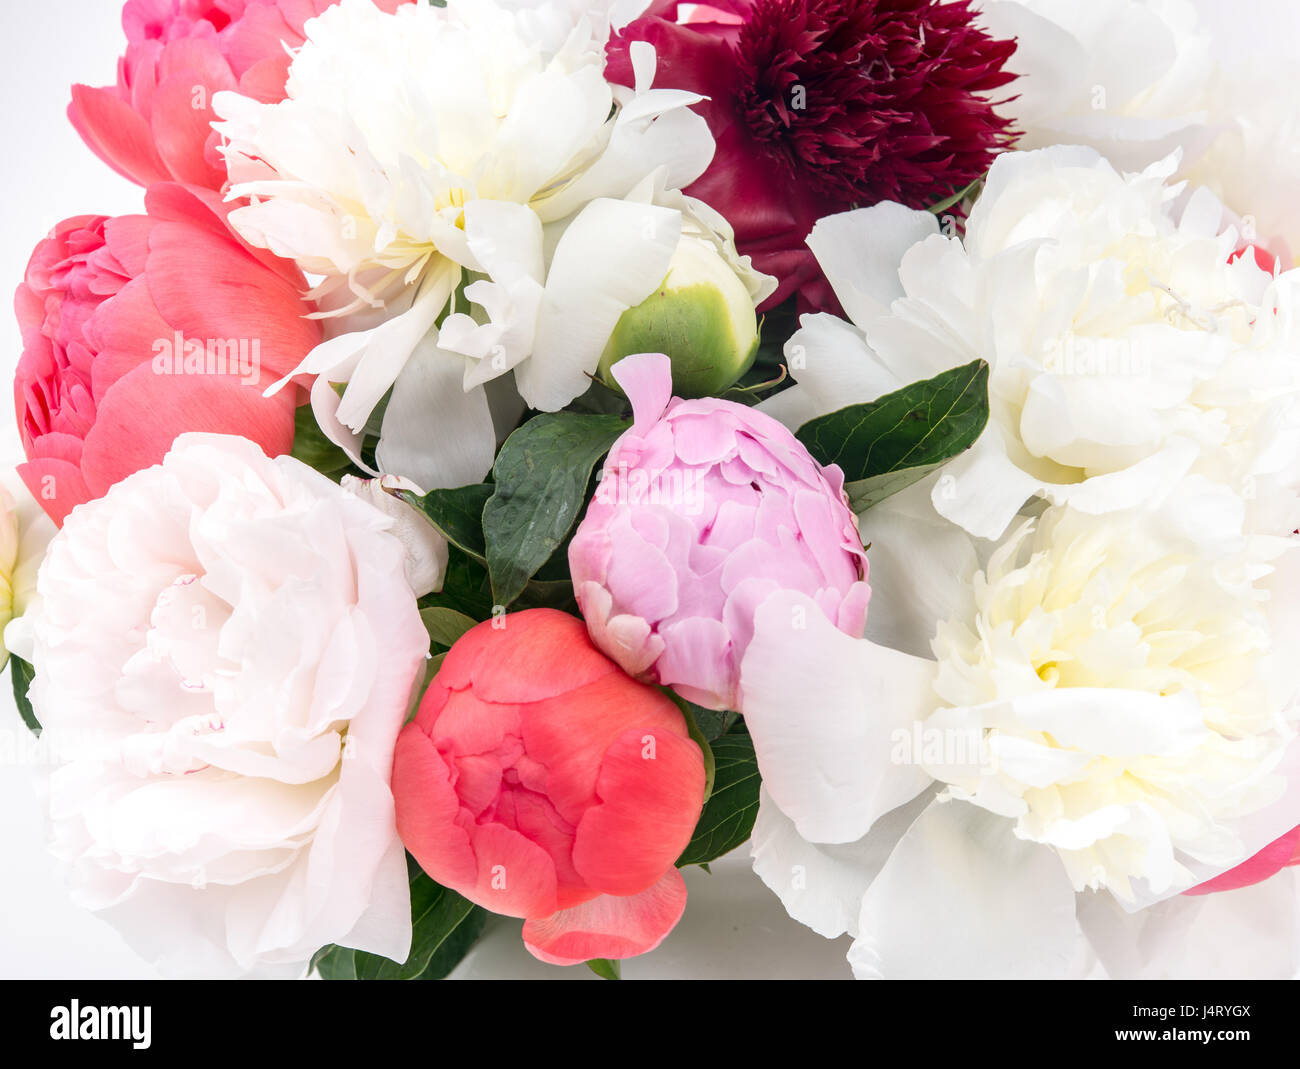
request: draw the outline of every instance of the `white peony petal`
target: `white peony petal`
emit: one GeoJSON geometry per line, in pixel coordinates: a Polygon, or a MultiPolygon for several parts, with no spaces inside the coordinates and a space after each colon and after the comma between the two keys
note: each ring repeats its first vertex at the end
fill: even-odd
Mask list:
{"type": "Polygon", "coordinates": [[[440,350],[435,332],[427,335],[416,347],[397,380],[385,413],[376,459],[381,470],[410,479],[426,491],[480,482],[491,469],[497,442],[483,386],[466,391],[463,387],[464,357],[440,350]]]}
{"type": "Polygon", "coordinates": [[[892,302],[904,292],[898,276],[898,266],[905,252],[914,245],[939,232],[939,224],[933,213],[910,209],[894,202],[883,202],[873,206],[823,217],[814,226],[806,240],[850,320],[861,327],[888,310],[892,302]]]}
{"type": "Polygon", "coordinates": [[[760,808],[751,837],[751,853],[755,872],[780,899],[791,917],[829,939],[845,933],[856,935],[863,894],[911,823],[930,802],[932,792],[923,792],[913,800],[882,816],[862,838],[852,843],[834,844],[812,843],[801,835],[791,820],[777,807],[764,787],[760,789],[760,808]]]}
{"type": "Polygon", "coordinates": [[[928,715],[938,702],[931,689],[934,663],[850,637],[835,628],[806,595],[783,590],[768,597],[755,613],[755,633],[741,665],[741,709],[751,734],[767,791],[804,837],[822,843],[846,843],[860,839],[880,816],[915,797],[930,780],[917,764],[897,762],[898,733],[909,736],[912,724],[928,715]]]}
{"type": "Polygon", "coordinates": [[[857,978],[910,979],[1057,979],[1079,976],[1085,966],[1084,949],[1075,917],[1075,895],[1058,857],[1051,849],[1014,838],[1010,821],[962,802],[932,803],[909,827],[864,896],[857,937],[848,956],[857,978]]]}
{"type": "Polygon", "coordinates": [[[602,199],[591,202],[567,228],[555,250],[539,312],[532,357],[514,371],[519,391],[530,406],[543,411],[556,411],[585,391],[621,313],[645,299],[666,276],[670,259],[680,237],[681,219],[679,212],[651,205],[602,199]]]}

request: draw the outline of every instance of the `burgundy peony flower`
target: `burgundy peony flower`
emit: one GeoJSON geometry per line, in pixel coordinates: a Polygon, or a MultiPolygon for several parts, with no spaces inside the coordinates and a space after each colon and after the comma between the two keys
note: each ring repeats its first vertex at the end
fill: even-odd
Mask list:
{"type": "Polygon", "coordinates": [[[1012,137],[1009,120],[998,115],[988,95],[1015,78],[1002,68],[1015,49],[1015,42],[993,39],[975,26],[968,0],[725,0],[692,9],[676,0],[659,0],[609,43],[608,77],[631,86],[630,43],[641,40],[653,43],[658,55],[657,86],[687,89],[710,97],[697,106],[715,136],[718,150],[708,171],[686,191],[724,213],[735,228],[740,251],[753,257],[756,267],[779,278],[779,288],[763,307],[771,307],[796,292],[813,309],[839,310],[837,302],[803,240],[821,216],[890,199],[919,209],[943,200],[981,176],[1012,137]]]}

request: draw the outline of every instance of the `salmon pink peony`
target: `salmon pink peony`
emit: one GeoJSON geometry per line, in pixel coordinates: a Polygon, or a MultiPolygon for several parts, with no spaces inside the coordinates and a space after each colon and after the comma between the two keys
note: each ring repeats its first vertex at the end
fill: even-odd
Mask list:
{"type": "Polygon", "coordinates": [[[678,707],[660,691],[631,679],[592,645],[580,620],[551,609],[533,609],[478,624],[455,643],[397,744],[393,774],[398,830],[408,850],[432,878],[493,912],[526,918],[522,936],[529,951],[543,961],[566,966],[594,958],[620,959],[652,950],[675,925],[685,907],[686,887],[674,864],[689,841],[703,806],[705,763],[678,707]]]}
{"type": "Polygon", "coordinates": [[[79,503],[98,497],[127,474],[159,462],[177,435],[188,430],[231,433],[252,439],[271,455],[287,453],[293,444],[295,391],[265,399],[261,389],[292,368],[321,338],[316,322],[303,318],[305,279],[291,264],[242,245],[227,228],[217,194],[160,183],[146,195],[147,215],[78,217],[63,221],[36,247],[14,301],[23,341],[14,388],[17,421],[27,461],[18,468],[24,482],[57,524],[79,503]]]}
{"type": "MultiPolygon", "coordinates": [[[[90,149],[118,173],[142,185],[172,180],[220,189],[226,181],[225,165],[217,149],[221,139],[212,129],[211,96],[219,90],[235,90],[266,103],[283,99],[291,49],[303,44],[305,22],[334,4],[335,0],[127,0],[121,20],[129,45],[119,61],[117,84],[98,88],[74,84],[68,117],[90,149]]],[[[391,11],[407,0],[373,0],[378,7],[391,11]]]]}

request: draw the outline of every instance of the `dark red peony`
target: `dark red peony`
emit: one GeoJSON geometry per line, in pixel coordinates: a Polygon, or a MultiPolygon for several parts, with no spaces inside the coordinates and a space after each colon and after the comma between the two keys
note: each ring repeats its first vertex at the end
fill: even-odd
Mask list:
{"type": "Polygon", "coordinates": [[[629,44],[640,39],[653,44],[659,57],[655,86],[688,89],[710,98],[696,106],[715,136],[718,150],[708,171],[686,191],[722,212],[735,227],[738,245],[760,269],[776,276],[780,286],[764,307],[771,307],[796,292],[808,308],[839,310],[836,301],[804,241],[814,222],[825,215],[891,199],[921,209],[944,199],[981,176],[1011,140],[1010,122],[995,112],[991,94],[1015,78],[1003,68],[1016,43],[992,38],[975,26],[968,0],[722,0],[693,8],[676,0],[658,0],[610,42],[608,77],[621,84],[632,85],[629,44]]]}

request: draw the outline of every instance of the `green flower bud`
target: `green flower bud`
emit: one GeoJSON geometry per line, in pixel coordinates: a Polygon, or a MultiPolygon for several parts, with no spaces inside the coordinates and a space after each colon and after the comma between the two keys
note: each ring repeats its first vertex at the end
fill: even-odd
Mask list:
{"type": "Polygon", "coordinates": [[[660,286],[645,301],[622,314],[606,346],[597,369],[603,382],[615,385],[609,372],[612,365],[625,356],[648,352],[664,353],[671,359],[674,394],[683,397],[719,396],[738,381],[753,363],[759,343],[757,317],[750,291],[729,262],[709,239],[688,233],[682,237],[670,261],[669,271],[660,286]]]}

